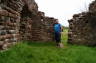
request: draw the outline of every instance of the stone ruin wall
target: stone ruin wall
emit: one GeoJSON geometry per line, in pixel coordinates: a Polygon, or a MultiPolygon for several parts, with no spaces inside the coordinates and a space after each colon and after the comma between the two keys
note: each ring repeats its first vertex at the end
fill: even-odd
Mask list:
{"type": "Polygon", "coordinates": [[[37,41],[54,41],[53,26],[54,23],[56,19],[55,18],[47,17],[45,16],[43,12],[38,11],[38,6],[34,0],[0,0],[0,47],[1,49],[4,45],[7,46],[9,44],[15,43],[22,40],[37,41]]]}
{"type": "MultiPolygon", "coordinates": [[[[19,25],[20,19],[19,14],[12,9],[2,4],[0,4],[0,49],[3,49],[1,48],[5,49],[8,44],[9,45],[11,45],[16,43],[19,39],[19,25]],[[3,46],[4,46],[4,47],[3,48],[3,46]],[[6,45],[6,44],[7,44],[7,45],[6,45]]],[[[1,2],[0,1],[0,3],[1,3],[1,2]]]]}
{"type": "Polygon", "coordinates": [[[45,12],[38,11],[38,7],[36,5],[35,11],[37,12],[34,12],[30,13],[30,12],[26,6],[24,6],[23,10],[21,12],[21,17],[20,26],[20,30],[21,40],[37,41],[39,41],[47,42],[51,41],[49,42],[54,41],[54,36],[53,32],[54,34],[53,29],[53,25],[56,19],[51,17],[46,17],[44,13],[45,12]]]}
{"type": "Polygon", "coordinates": [[[96,1],[94,1],[94,2],[90,4],[89,9],[89,11],[88,12],[84,12],[77,14],[76,13],[70,21],[69,19],[69,28],[68,39],[68,43],[81,45],[96,46],[96,1]]]}
{"type": "Polygon", "coordinates": [[[23,18],[20,23],[21,24],[20,27],[20,33],[22,37],[20,38],[23,40],[36,41],[44,41],[42,42],[46,41],[44,42],[53,41],[54,41],[54,37],[53,32],[54,34],[53,29],[53,25],[55,21],[55,19],[54,18],[46,17],[45,17],[43,12],[38,12],[38,14],[37,15],[33,15],[33,17],[32,18],[28,17],[27,18],[23,18]]]}

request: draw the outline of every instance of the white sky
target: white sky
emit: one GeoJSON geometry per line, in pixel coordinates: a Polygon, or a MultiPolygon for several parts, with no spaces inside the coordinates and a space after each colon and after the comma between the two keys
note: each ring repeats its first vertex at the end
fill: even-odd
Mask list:
{"type": "Polygon", "coordinates": [[[89,3],[90,3],[95,0],[36,0],[37,3],[39,7],[39,10],[45,12],[45,15],[51,17],[53,17],[59,19],[59,21],[62,25],[66,26],[70,25],[68,23],[68,20],[72,18],[73,14],[75,14],[88,10],[88,7],[89,3]]]}

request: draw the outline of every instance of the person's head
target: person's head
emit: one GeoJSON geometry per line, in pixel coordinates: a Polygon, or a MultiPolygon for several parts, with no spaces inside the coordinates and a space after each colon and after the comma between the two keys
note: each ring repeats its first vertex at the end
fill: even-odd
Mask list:
{"type": "Polygon", "coordinates": [[[55,24],[58,24],[58,19],[56,19],[55,22],[55,24]]]}

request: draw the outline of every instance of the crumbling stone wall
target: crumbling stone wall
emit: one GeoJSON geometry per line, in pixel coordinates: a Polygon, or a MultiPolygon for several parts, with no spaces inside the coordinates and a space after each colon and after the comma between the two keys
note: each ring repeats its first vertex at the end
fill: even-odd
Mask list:
{"type": "Polygon", "coordinates": [[[0,47],[2,47],[2,44],[7,43],[18,42],[18,40],[24,40],[39,41],[54,41],[54,37],[53,30],[52,28],[54,23],[56,19],[55,18],[47,17],[43,14],[45,13],[43,12],[38,11],[38,6],[34,0],[0,0],[0,47]]]}
{"type": "MultiPolygon", "coordinates": [[[[28,3],[32,0],[29,0],[29,2],[27,2],[27,5],[24,5],[20,14],[21,14],[20,30],[21,40],[25,40],[38,41],[46,41],[44,42],[50,41],[54,41],[54,36],[52,27],[54,23],[54,21],[57,19],[53,18],[51,20],[51,17],[46,17],[44,13],[45,12],[38,11],[38,7],[36,3],[34,2],[30,4],[32,5],[28,4],[28,3]],[[53,32],[47,32],[51,30],[53,32]]],[[[24,2],[26,2],[25,0],[24,2]]]]}
{"type": "Polygon", "coordinates": [[[68,43],[74,44],[85,45],[90,45],[91,46],[96,45],[96,13],[95,9],[96,5],[96,1],[94,1],[94,2],[90,4],[89,11],[88,12],[84,12],[77,14],[76,13],[70,21],[69,19],[69,28],[68,39],[68,43]]]}
{"type": "Polygon", "coordinates": [[[53,25],[56,19],[48,17],[45,17],[44,13],[39,11],[37,14],[38,15],[32,15],[32,17],[28,16],[30,17],[27,16],[27,19],[24,15],[23,21],[22,19],[20,23],[21,23],[20,30],[20,32],[22,36],[22,38],[20,39],[25,40],[38,41],[44,41],[42,42],[46,41],[44,42],[53,41],[54,41],[54,34],[53,29],[53,25]]]}
{"type": "MultiPolygon", "coordinates": [[[[19,25],[20,17],[18,13],[12,9],[3,4],[1,4],[0,5],[0,48],[3,49],[4,49],[10,45],[15,43],[18,41],[16,40],[20,40],[19,39],[18,35],[19,37],[19,32],[18,28],[19,30],[19,25]]],[[[2,3],[2,1],[0,1],[0,3],[2,3]]]]}

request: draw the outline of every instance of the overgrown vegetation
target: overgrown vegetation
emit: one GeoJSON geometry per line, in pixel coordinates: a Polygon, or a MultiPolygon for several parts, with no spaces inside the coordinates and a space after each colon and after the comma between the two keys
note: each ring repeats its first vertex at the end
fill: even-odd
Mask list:
{"type": "Polygon", "coordinates": [[[64,48],[58,48],[56,47],[54,42],[48,43],[35,43],[37,42],[27,43],[26,41],[23,43],[19,43],[8,50],[3,52],[0,52],[0,63],[96,63],[96,47],[92,48],[94,47],[79,46],[75,45],[70,45],[66,43],[67,41],[67,30],[64,30],[62,37],[62,41],[65,45],[64,48]]]}

